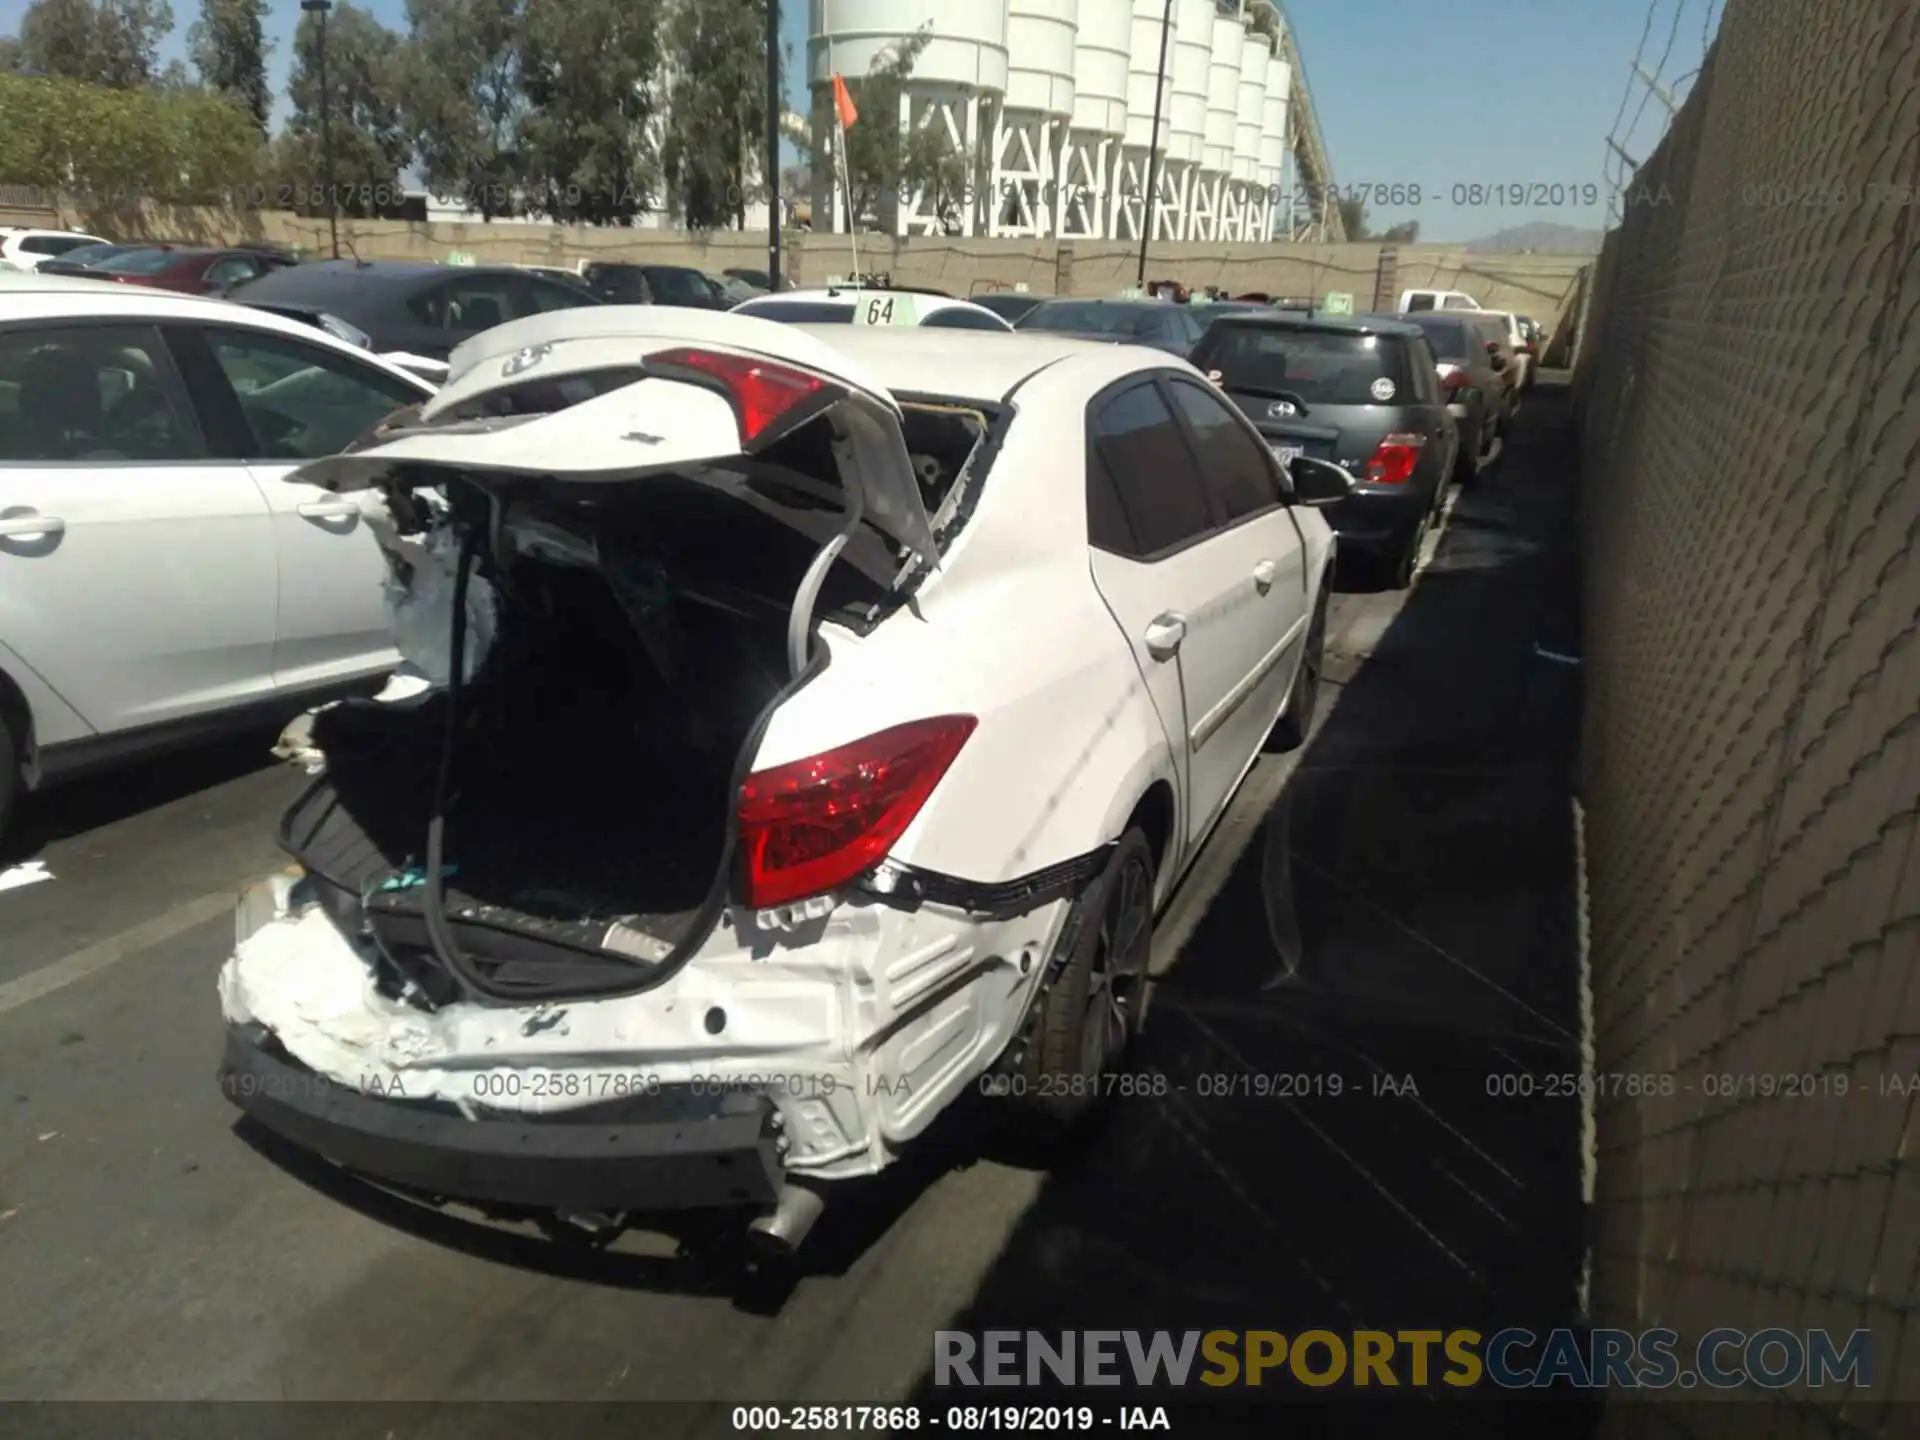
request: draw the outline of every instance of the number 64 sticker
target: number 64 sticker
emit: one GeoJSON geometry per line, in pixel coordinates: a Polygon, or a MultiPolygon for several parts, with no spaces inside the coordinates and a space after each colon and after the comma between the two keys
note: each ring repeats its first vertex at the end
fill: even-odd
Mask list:
{"type": "Polygon", "coordinates": [[[863,296],[855,305],[855,322],[866,326],[917,325],[917,316],[910,297],[892,294],[863,296]]]}

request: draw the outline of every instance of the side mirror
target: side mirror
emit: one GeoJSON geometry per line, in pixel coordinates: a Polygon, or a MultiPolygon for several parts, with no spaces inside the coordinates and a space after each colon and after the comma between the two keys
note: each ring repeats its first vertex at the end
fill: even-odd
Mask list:
{"type": "Polygon", "coordinates": [[[1307,456],[1295,456],[1288,463],[1288,473],[1296,500],[1303,505],[1318,507],[1334,504],[1349,497],[1353,490],[1353,479],[1346,470],[1330,462],[1307,456]]]}

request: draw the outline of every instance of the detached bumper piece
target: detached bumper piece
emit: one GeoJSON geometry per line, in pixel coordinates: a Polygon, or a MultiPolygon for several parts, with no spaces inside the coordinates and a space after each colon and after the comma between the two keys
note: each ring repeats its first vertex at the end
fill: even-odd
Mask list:
{"type": "Polygon", "coordinates": [[[648,1212],[773,1204],[782,1184],[772,1101],[764,1095],[736,1093],[705,1097],[675,1088],[549,1115],[467,1118],[448,1105],[367,1094],[319,1075],[293,1059],[261,1025],[230,1025],[218,1081],[228,1100],[275,1134],[354,1173],[439,1198],[555,1211],[648,1212]]]}

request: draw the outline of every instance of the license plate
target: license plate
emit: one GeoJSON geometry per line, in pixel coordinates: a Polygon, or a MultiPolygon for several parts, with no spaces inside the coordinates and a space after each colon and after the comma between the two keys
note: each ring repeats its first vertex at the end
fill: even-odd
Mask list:
{"type": "Polygon", "coordinates": [[[1303,454],[1304,447],[1296,444],[1273,444],[1271,448],[1278,461],[1284,465],[1303,454]]]}

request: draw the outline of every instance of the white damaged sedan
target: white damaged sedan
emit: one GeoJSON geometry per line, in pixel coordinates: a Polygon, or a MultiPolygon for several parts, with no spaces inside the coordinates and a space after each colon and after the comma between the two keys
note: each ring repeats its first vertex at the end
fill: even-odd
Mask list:
{"type": "Polygon", "coordinates": [[[1103,1093],[1136,1028],[1154,918],[1261,750],[1301,744],[1315,703],[1334,539],[1315,507],[1346,495],[1344,471],[1304,459],[1283,470],[1242,415],[1188,365],[1157,351],[1048,337],[806,326],[661,306],[555,312],[496,328],[455,350],[444,390],[346,454],[307,464],[294,481],[384,498],[389,600],[414,683],[316,712],[301,743],[319,775],[281,824],[295,870],[247,894],[219,990],[228,1028],[222,1090],[258,1122],[350,1171],[414,1197],[616,1228],[680,1210],[728,1209],[775,1247],[797,1245],[820,1208],[823,1184],[881,1170],[949,1104],[983,1082],[1042,1124],[1071,1124],[1103,1093]]]}

